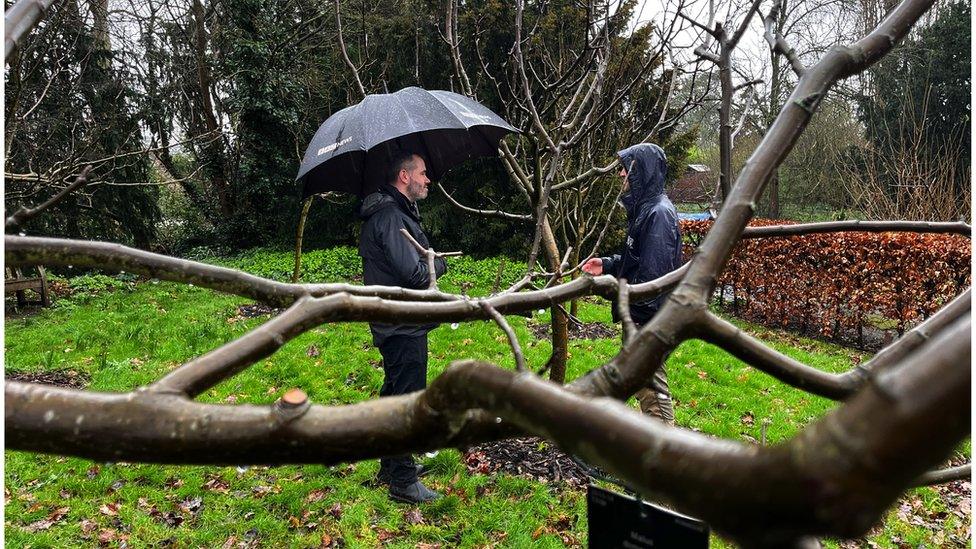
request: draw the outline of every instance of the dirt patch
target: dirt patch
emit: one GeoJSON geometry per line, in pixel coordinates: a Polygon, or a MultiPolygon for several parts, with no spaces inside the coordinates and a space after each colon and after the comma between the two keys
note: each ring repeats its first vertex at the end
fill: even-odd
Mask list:
{"type": "MultiPolygon", "coordinates": [[[[585,339],[589,340],[598,339],[606,339],[619,338],[619,329],[612,327],[600,322],[584,323],[580,323],[570,322],[568,329],[570,339],[585,339]]],[[[530,322],[526,325],[531,331],[536,339],[545,340],[550,339],[550,324],[546,323],[534,323],[530,322]]]]}
{"type": "Polygon", "coordinates": [[[25,372],[11,371],[5,372],[5,379],[8,381],[13,381],[37,383],[69,388],[80,389],[88,385],[90,381],[90,376],[73,370],[55,370],[43,372],[25,372]]]}
{"type": "Polygon", "coordinates": [[[487,474],[500,472],[544,482],[563,482],[573,488],[580,488],[587,485],[590,480],[583,468],[551,443],[537,437],[526,437],[492,442],[470,447],[464,453],[463,457],[469,473],[474,474],[487,474]]]}
{"type": "Polygon", "coordinates": [[[282,312],[285,309],[273,307],[258,303],[260,304],[254,304],[242,305],[237,308],[236,314],[238,317],[249,318],[253,318],[263,316],[275,316],[282,312]]]}

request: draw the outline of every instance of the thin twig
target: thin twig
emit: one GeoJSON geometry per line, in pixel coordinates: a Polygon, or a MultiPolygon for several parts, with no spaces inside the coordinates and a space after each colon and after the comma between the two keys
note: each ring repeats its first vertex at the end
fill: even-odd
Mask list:
{"type": "Polygon", "coordinates": [[[39,206],[29,209],[22,206],[19,210],[5,220],[5,231],[13,231],[20,227],[26,222],[37,215],[60,202],[74,191],[84,187],[88,182],[88,176],[93,167],[89,165],[84,168],[73,183],[39,206]]]}
{"type": "Polygon", "coordinates": [[[360,77],[358,70],[349,57],[347,51],[343,37],[340,10],[340,4],[339,0],[335,0],[335,10],[337,29],[337,35],[341,53],[344,61],[351,71],[358,90],[362,98],[365,98],[367,94],[360,77]]]}
{"type": "Polygon", "coordinates": [[[462,210],[468,212],[491,217],[496,217],[504,219],[523,221],[529,221],[533,219],[532,215],[528,214],[514,214],[498,210],[481,210],[466,206],[460,203],[452,197],[440,183],[437,183],[436,186],[448,200],[452,204],[462,210]]]}
{"type": "Polygon", "coordinates": [[[520,372],[527,371],[524,355],[514,331],[503,316],[487,301],[479,300],[479,305],[484,311],[488,313],[491,317],[505,333],[507,337],[515,358],[516,370],[520,372]]]}
{"type": "Polygon", "coordinates": [[[625,279],[621,278],[618,285],[617,308],[622,321],[623,335],[623,340],[624,344],[628,343],[632,338],[635,333],[637,328],[630,314],[629,299],[629,294],[630,286],[625,279]]]}

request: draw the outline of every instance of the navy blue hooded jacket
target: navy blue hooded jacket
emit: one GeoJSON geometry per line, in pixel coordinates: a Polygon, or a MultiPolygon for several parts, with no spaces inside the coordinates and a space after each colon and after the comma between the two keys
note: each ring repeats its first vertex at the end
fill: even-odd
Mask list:
{"type": "MultiPolygon", "coordinates": [[[[629,189],[622,197],[628,220],[626,243],[621,253],[610,257],[603,257],[603,273],[626,279],[631,284],[650,281],[678,268],[682,260],[681,237],[676,209],[664,192],[664,185],[667,169],[665,152],[656,144],[638,144],[617,153],[622,165],[628,172],[629,189]]],[[[663,303],[665,294],[654,299],[630,304],[630,311],[633,321],[640,326],[649,321],[663,303]]],[[[617,320],[617,310],[614,306],[613,315],[617,320]]]]}
{"type": "MultiPolygon", "coordinates": [[[[429,282],[429,274],[426,257],[421,257],[417,249],[405,238],[399,229],[404,228],[424,247],[431,246],[420,224],[420,215],[416,205],[410,202],[395,188],[389,185],[382,185],[378,192],[367,195],[360,208],[360,216],[364,221],[360,236],[359,253],[363,261],[364,285],[396,286],[414,289],[427,289],[429,282]]],[[[370,323],[374,345],[379,346],[391,335],[421,336],[435,328],[437,324],[406,325],[378,323],[370,323]]],[[[435,273],[438,278],[447,271],[445,259],[437,258],[435,262],[435,273]]]]}

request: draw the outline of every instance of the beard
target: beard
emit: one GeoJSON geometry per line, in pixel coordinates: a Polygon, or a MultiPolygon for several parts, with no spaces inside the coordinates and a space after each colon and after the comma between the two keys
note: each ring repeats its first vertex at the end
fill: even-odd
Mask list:
{"type": "Polygon", "coordinates": [[[412,201],[421,200],[426,198],[428,194],[428,188],[421,182],[410,182],[407,187],[407,191],[409,195],[409,197],[412,201]]]}

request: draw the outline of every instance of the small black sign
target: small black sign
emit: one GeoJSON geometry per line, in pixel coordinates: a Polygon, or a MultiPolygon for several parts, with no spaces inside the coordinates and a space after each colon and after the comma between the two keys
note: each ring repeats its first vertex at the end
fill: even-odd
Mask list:
{"type": "Polygon", "coordinates": [[[703,522],[628,496],[603,489],[591,484],[587,495],[589,547],[599,549],[675,548],[688,549],[709,548],[709,527],[703,522]]]}

